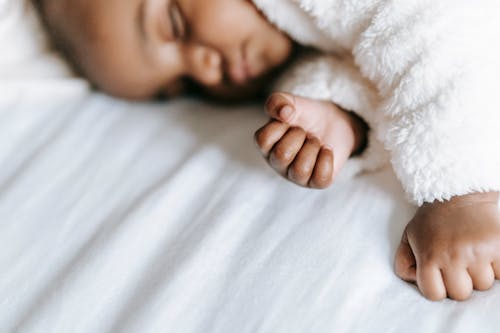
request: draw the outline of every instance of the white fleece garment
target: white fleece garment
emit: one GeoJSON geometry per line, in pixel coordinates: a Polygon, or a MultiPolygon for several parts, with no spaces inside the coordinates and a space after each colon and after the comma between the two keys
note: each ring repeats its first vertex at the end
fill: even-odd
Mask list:
{"type": "Polygon", "coordinates": [[[287,0],[253,0],[267,18],[299,43],[322,50],[323,54],[302,59],[286,73],[278,85],[279,89],[307,97],[326,99],[355,112],[365,119],[371,127],[368,150],[357,160],[351,161],[347,174],[353,174],[362,169],[375,169],[387,161],[384,151],[388,152],[391,164],[409,197],[417,205],[438,200],[447,200],[454,196],[477,192],[500,190],[500,100],[497,95],[500,91],[500,0],[494,0],[287,0]]]}

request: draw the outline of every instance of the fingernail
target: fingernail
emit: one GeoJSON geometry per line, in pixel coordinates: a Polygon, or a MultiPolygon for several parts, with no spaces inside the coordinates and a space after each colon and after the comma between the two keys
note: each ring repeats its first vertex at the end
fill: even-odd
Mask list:
{"type": "Polygon", "coordinates": [[[287,105],[282,108],[279,113],[280,117],[287,118],[291,117],[293,115],[294,111],[294,109],[290,106],[287,105]]]}

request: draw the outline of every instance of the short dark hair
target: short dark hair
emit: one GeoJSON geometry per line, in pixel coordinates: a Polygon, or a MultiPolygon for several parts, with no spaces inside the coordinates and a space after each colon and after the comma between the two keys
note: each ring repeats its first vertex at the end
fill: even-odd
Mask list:
{"type": "Polygon", "coordinates": [[[54,6],[58,0],[30,0],[38,14],[41,23],[48,37],[51,47],[57,52],[61,54],[76,74],[81,75],[83,72],[78,64],[75,47],[74,43],[68,34],[55,19],[51,16],[49,6],[54,6]]]}

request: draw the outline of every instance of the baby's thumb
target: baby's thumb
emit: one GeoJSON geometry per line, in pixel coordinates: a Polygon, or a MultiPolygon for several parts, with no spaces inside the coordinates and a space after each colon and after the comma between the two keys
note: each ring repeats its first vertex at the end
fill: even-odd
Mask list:
{"type": "Polygon", "coordinates": [[[409,243],[407,238],[406,229],[396,253],[394,266],[397,276],[406,281],[414,283],[416,282],[416,260],[409,243]]]}

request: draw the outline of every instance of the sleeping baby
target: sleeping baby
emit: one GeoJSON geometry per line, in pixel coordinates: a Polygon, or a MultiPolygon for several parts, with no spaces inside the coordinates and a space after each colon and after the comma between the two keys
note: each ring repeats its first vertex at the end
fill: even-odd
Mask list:
{"type": "Polygon", "coordinates": [[[448,297],[459,300],[467,299],[473,290],[488,290],[500,276],[500,217],[498,207],[500,184],[500,156],[495,148],[500,138],[500,103],[494,88],[500,87],[500,52],[495,48],[496,32],[500,31],[497,15],[499,7],[497,0],[457,1],[408,0],[404,1],[376,0],[105,0],[34,0],[54,43],[78,72],[99,88],[115,96],[137,99],[176,94],[192,81],[207,94],[226,99],[242,98],[260,91],[270,79],[281,73],[265,106],[271,120],[255,134],[257,145],[269,163],[278,173],[299,185],[314,188],[325,188],[338,179],[391,164],[409,197],[419,208],[405,230],[395,258],[395,269],[398,277],[416,284],[426,298],[438,300],[448,297]],[[298,45],[317,51],[297,52],[298,45]]]}

